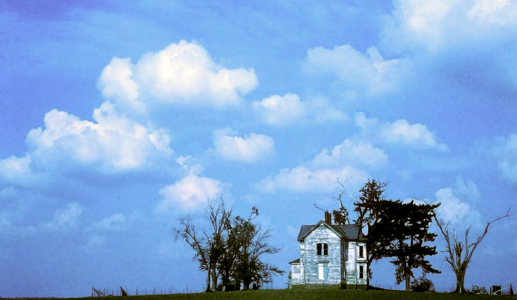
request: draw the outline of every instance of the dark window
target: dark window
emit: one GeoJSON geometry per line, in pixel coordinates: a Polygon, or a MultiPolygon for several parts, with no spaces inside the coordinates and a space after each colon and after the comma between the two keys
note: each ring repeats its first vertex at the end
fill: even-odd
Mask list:
{"type": "Polygon", "coordinates": [[[364,278],[364,268],[361,264],[361,266],[359,266],[359,278],[362,279],[364,278]]]}
{"type": "Polygon", "coordinates": [[[328,255],[328,244],[324,243],[317,243],[317,255],[328,255]]]}
{"type": "Polygon", "coordinates": [[[365,257],[363,256],[364,250],[363,246],[359,246],[359,257],[361,258],[365,257]]]}

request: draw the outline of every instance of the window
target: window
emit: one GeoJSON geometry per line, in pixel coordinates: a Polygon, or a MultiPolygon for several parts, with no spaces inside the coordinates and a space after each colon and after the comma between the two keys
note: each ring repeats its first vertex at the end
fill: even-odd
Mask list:
{"type": "Polygon", "coordinates": [[[328,265],[325,263],[319,263],[318,266],[318,279],[322,280],[326,280],[328,277],[328,265]]]}
{"type": "Polygon", "coordinates": [[[359,258],[364,258],[364,253],[363,255],[364,251],[364,247],[363,246],[359,246],[359,258]]]}
{"type": "Polygon", "coordinates": [[[328,244],[324,243],[317,243],[317,255],[328,255],[328,244]]]}
{"type": "Polygon", "coordinates": [[[364,278],[364,266],[360,265],[359,268],[359,278],[362,279],[364,278]]]}

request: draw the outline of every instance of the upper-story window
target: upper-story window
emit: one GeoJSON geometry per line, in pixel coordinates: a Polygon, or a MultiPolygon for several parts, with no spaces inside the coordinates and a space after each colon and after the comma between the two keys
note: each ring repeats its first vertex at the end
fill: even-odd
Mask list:
{"type": "Polygon", "coordinates": [[[364,258],[364,246],[359,246],[359,258],[364,258]]]}
{"type": "Polygon", "coordinates": [[[317,243],[317,255],[328,255],[328,244],[326,243],[317,243]]]}

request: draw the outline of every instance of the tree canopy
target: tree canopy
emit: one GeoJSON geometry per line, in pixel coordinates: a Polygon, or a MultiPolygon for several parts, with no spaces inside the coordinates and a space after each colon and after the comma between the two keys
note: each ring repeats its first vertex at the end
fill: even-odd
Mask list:
{"type": "Polygon", "coordinates": [[[245,290],[253,283],[258,286],[263,282],[270,282],[273,276],[285,272],[261,260],[264,254],[277,254],[281,249],[269,245],[267,241],[272,235],[272,230],[263,228],[252,221],[259,215],[257,207],[253,207],[250,216],[246,219],[239,216],[232,218],[232,210],[227,208],[222,198],[217,201],[208,201],[207,218],[210,224],[209,230],[198,231],[190,218],[180,218],[180,227],[173,229],[177,239],[181,238],[195,251],[194,257],[199,263],[199,269],[208,273],[206,281],[207,291],[216,291],[220,285],[229,285],[232,280],[238,285],[242,284],[245,290]],[[221,284],[218,283],[221,276],[221,284]]]}

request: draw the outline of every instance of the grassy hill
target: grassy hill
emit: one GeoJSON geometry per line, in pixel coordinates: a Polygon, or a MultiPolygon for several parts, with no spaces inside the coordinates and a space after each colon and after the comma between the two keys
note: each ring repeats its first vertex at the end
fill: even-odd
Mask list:
{"type": "MultiPolygon", "coordinates": [[[[377,300],[386,299],[410,299],[414,300],[425,299],[433,300],[466,299],[470,300],[493,299],[517,299],[517,296],[500,296],[478,295],[461,294],[439,293],[423,293],[396,291],[370,290],[370,291],[349,290],[331,289],[311,289],[309,290],[269,290],[247,291],[239,291],[233,292],[184,294],[162,295],[133,296],[125,297],[131,300],[161,300],[190,299],[194,300],[233,299],[290,299],[294,300],[303,299],[352,299],[356,300],[371,299],[377,300]]],[[[79,299],[92,299],[91,297],[79,299]]]]}

